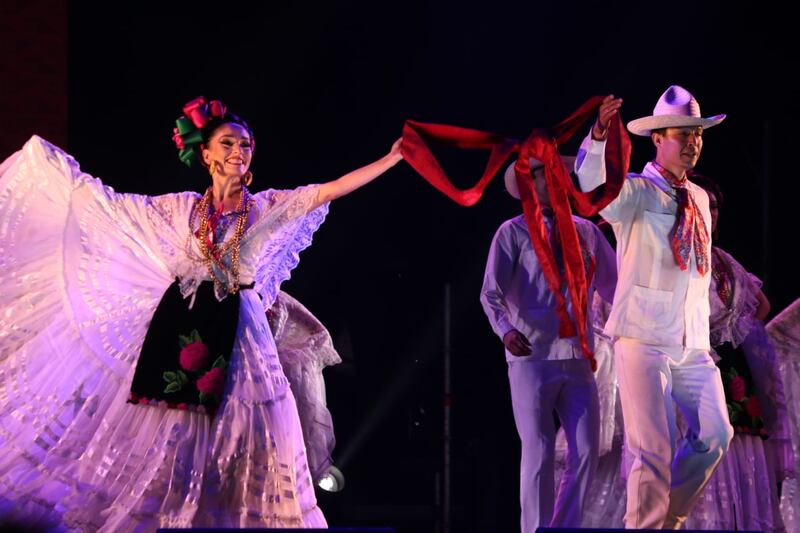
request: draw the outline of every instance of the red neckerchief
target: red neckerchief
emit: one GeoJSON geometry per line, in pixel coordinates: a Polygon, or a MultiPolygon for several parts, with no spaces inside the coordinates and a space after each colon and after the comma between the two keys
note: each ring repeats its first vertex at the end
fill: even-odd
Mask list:
{"type": "Polygon", "coordinates": [[[653,159],[652,164],[659,173],[671,186],[675,192],[677,204],[676,220],[669,234],[671,247],[677,264],[681,270],[688,270],[692,248],[694,250],[698,273],[702,276],[708,272],[710,263],[708,252],[709,236],[704,220],[692,194],[690,194],[687,185],[687,179],[680,180],[670,171],[653,159]]]}
{"type": "Polygon", "coordinates": [[[570,199],[579,213],[584,216],[594,216],[618,195],[627,173],[630,157],[630,142],[618,113],[611,122],[605,152],[607,175],[606,184],[586,194],[576,188],[558,153],[557,146],[567,141],[600,107],[603,97],[597,96],[586,101],[571,115],[548,131],[535,129],[524,142],[487,132],[445,125],[429,124],[405,121],[401,149],[403,157],[425,180],[460,205],[471,206],[479,201],[485,188],[512,153],[519,153],[515,167],[524,215],[532,242],[549,287],[556,297],[556,312],[559,319],[559,337],[579,336],[583,353],[596,369],[596,362],[587,340],[588,280],[570,205],[570,199]],[[449,179],[428,147],[427,142],[467,149],[491,149],[489,160],[482,176],[474,186],[465,190],[457,189],[449,179]],[[554,213],[564,261],[564,277],[573,306],[573,312],[577,326],[570,320],[562,290],[562,279],[544,223],[539,202],[533,190],[529,159],[533,157],[544,164],[544,175],[554,213]]]}

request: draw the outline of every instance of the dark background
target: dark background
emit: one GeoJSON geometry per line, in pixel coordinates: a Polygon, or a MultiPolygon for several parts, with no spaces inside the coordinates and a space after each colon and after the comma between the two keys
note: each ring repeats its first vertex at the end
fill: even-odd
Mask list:
{"type": "MultiPolygon", "coordinates": [[[[253,190],[285,188],[332,179],[383,155],[400,133],[404,119],[455,124],[524,138],[532,128],[555,124],[591,95],[613,93],[624,98],[623,120],[649,115],[660,94],[672,83],[686,87],[699,99],[704,116],[727,112],[728,120],[707,133],[698,170],[719,180],[725,193],[719,244],[763,280],[774,314],[800,295],[795,249],[797,177],[792,164],[798,114],[796,31],[788,14],[764,2],[739,8],[728,2],[677,3],[380,1],[295,2],[136,3],[30,2],[3,0],[1,30],[4,52],[0,64],[0,157],[7,156],[35,132],[63,146],[91,173],[121,191],[156,193],[205,188],[207,177],[180,164],[170,136],[183,104],[199,94],[220,99],[249,121],[257,137],[253,190]]],[[[345,362],[327,370],[328,398],[339,440],[334,456],[348,478],[344,492],[319,497],[331,525],[390,525],[409,532],[441,530],[444,292],[448,283],[452,294],[452,527],[454,531],[517,531],[519,443],[513,423],[501,342],[493,336],[478,300],[486,254],[495,228],[521,210],[496,180],[476,207],[461,208],[427,185],[403,162],[377,181],[333,205],[328,219],[284,288],[308,306],[330,330],[345,362]]],[[[486,154],[445,152],[441,155],[452,178],[465,188],[481,174],[486,154]]],[[[648,139],[634,138],[633,171],[654,155],[648,139]]],[[[576,137],[563,151],[574,152],[580,139],[576,137]]]]}

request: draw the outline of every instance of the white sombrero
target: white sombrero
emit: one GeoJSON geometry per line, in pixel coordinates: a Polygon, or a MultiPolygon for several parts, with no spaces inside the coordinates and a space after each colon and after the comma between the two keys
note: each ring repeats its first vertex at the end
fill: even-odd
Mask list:
{"type": "MultiPolygon", "coordinates": [[[[516,174],[514,169],[516,162],[516,160],[507,167],[504,176],[505,186],[510,195],[517,199],[520,199],[520,195],[516,179],[516,174]]],[[[573,169],[576,156],[567,156],[561,155],[561,158],[570,173],[573,169]]],[[[533,176],[534,171],[544,166],[542,162],[534,158],[529,158],[531,174],[533,176]]]]}
{"type": "Polygon", "coordinates": [[[653,130],[662,128],[673,127],[701,126],[705,129],[715,126],[724,120],[726,115],[722,114],[707,118],[701,118],[699,102],[685,89],[676,85],[671,85],[660,97],[653,111],[653,115],[633,120],[628,123],[627,128],[631,133],[641,136],[649,136],[653,130]]]}

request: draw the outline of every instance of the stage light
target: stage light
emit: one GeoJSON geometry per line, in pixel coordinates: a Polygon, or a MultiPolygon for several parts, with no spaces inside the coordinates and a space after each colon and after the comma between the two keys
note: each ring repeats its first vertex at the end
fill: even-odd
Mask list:
{"type": "Polygon", "coordinates": [[[343,474],[336,466],[331,466],[318,482],[318,486],[323,490],[330,492],[338,492],[342,490],[345,484],[345,479],[343,474]]]}

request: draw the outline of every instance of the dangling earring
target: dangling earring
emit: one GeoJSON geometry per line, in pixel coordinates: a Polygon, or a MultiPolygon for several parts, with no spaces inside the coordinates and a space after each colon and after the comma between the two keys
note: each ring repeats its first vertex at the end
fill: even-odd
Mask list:
{"type": "Polygon", "coordinates": [[[242,176],[241,180],[243,185],[246,186],[250,186],[252,182],[253,178],[253,174],[249,170],[242,176]]]}
{"type": "Polygon", "coordinates": [[[215,160],[211,160],[211,161],[208,168],[210,174],[213,178],[214,173],[217,172],[217,168],[221,165],[215,160]]]}

